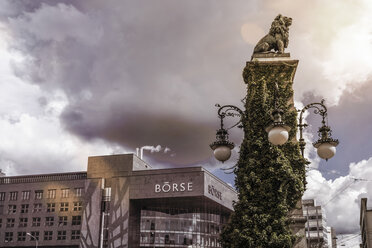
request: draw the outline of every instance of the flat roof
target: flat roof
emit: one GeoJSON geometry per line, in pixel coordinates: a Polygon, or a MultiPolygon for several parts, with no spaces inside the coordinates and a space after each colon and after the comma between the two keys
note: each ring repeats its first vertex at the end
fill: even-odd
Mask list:
{"type": "Polygon", "coordinates": [[[40,174],[26,175],[14,176],[4,177],[0,177],[0,185],[2,184],[6,184],[27,183],[44,182],[55,181],[76,180],[83,180],[87,178],[87,172],[66,172],[64,173],[56,173],[40,174]]]}
{"type": "MultiPolygon", "coordinates": [[[[12,176],[0,177],[0,184],[32,183],[39,182],[57,181],[74,180],[78,180],[89,179],[86,171],[80,171],[78,172],[72,172],[54,173],[38,174],[26,175],[12,176]]],[[[235,189],[231,186],[222,180],[206,169],[200,166],[193,166],[191,167],[169,168],[154,169],[154,168],[143,170],[137,170],[131,171],[131,174],[127,176],[138,176],[149,175],[168,174],[194,172],[204,172],[234,192],[237,193],[235,189]]]]}

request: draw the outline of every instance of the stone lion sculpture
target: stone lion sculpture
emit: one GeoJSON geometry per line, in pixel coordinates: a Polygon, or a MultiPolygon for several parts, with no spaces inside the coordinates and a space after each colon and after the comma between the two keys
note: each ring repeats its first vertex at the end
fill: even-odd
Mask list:
{"type": "Polygon", "coordinates": [[[288,47],[289,39],[289,27],[292,23],[292,18],[284,16],[283,17],[280,13],[274,20],[271,25],[271,27],[268,34],[263,37],[257,44],[254,49],[254,53],[268,53],[272,50],[280,54],[284,53],[284,49],[288,47]]]}

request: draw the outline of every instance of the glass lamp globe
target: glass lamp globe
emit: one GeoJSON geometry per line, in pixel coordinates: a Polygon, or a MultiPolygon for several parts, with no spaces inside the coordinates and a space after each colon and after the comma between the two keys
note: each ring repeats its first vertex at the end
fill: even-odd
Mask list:
{"type": "Polygon", "coordinates": [[[231,148],[227,146],[221,145],[223,146],[219,146],[215,149],[214,150],[214,155],[216,159],[222,162],[223,162],[227,160],[231,157],[231,148]]]}
{"type": "Polygon", "coordinates": [[[287,142],[289,136],[288,131],[287,129],[282,126],[274,126],[268,133],[268,138],[270,142],[274,145],[282,145],[287,142]]]}
{"type": "Polygon", "coordinates": [[[335,145],[334,145],[330,143],[321,143],[317,148],[317,154],[323,159],[327,160],[333,157],[336,153],[336,149],[335,145]]]}

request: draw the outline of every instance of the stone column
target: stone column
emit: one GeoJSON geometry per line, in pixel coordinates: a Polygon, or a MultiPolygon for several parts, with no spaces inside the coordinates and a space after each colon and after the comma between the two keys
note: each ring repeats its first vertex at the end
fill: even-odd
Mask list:
{"type": "MultiPolygon", "coordinates": [[[[287,212],[290,220],[290,229],[297,237],[294,248],[306,248],[305,225],[306,219],[303,217],[301,199],[304,188],[305,180],[305,160],[301,161],[300,152],[296,138],[297,113],[294,107],[293,94],[293,81],[299,60],[291,59],[289,53],[282,54],[270,53],[266,54],[253,54],[251,61],[247,62],[243,75],[244,80],[247,85],[246,108],[246,113],[247,119],[244,125],[245,137],[241,149],[241,155],[240,162],[242,162],[242,154],[253,154],[256,144],[251,144],[249,139],[253,136],[257,139],[267,134],[263,131],[259,135],[251,133],[264,130],[267,121],[270,120],[270,114],[274,107],[275,82],[279,87],[277,94],[277,99],[280,108],[285,111],[283,118],[287,125],[291,126],[290,137],[289,144],[280,146],[277,153],[273,158],[280,160],[287,160],[292,166],[292,171],[288,174],[294,176],[281,184],[279,188],[274,186],[270,187],[259,187],[262,192],[270,195],[270,192],[264,192],[266,190],[278,191],[282,199],[286,197],[290,198],[296,197],[297,205],[291,210],[287,212]],[[257,120],[256,113],[261,111],[266,114],[266,120],[257,120]],[[298,187],[296,192],[291,191],[294,187],[298,187]],[[299,190],[300,186],[303,189],[299,190]]],[[[262,172],[262,169],[256,168],[248,164],[244,164],[238,165],[249,173],[253,171],[257,177],[269,177],[274,175],[276,170],[280,173],[287,173],[285,168],[279,163],[277,168],[271,167],[266,170],[274,170],[274,172],[262,172]]],[[[263,157],[271,156],[264,152],[261,152],[263,157]]],[[[277,204],[285,204],[286,200],[281,200],[277,204]]],[[[262,181],[272,181],[261,178],[262,181]]],[[[257,201],[257,199],[248,199],[247,200],[257,201]]],[[[268,138],[263,137],[262,141],[268,138]]]]}

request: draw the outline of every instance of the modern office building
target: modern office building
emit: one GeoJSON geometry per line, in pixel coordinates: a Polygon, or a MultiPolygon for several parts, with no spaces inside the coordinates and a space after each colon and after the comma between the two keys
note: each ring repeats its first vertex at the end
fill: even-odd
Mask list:
{"type": "Polygon", "coordinates": [[[154,169],[136,156],[132,154],[88,157],[88,168],[86,172],[80,172],[4,177],[0,177],[0,247],[35,247],[37,242],[38,247],[175,247],[220,247],[218,240],[219,234],[233,209],[232,204],[238,198],[234,189],[201,167],[154,169]]]}
{"type": "Polygon", "coordinates": [[[314,199],[308,199],[306,200],[302,200],[303,210],[303,216],[308,220],[305,224],[306,239],[307,243],[307,247],[323,247],[329,247],[333,244],[328,244],[327,231],[327,227],[325,214],[322,210],[321,206],[315,206],[315,202],[314,199]]]}
{"type": "Polygon", "coordinates": [[[362,243],[360,247],[367,248],[372,248],[372,209],[368,209],[367,206],[367,198],[363,198],[361,199],[360,216],[360,226],[362,241],[362,243]]]}

